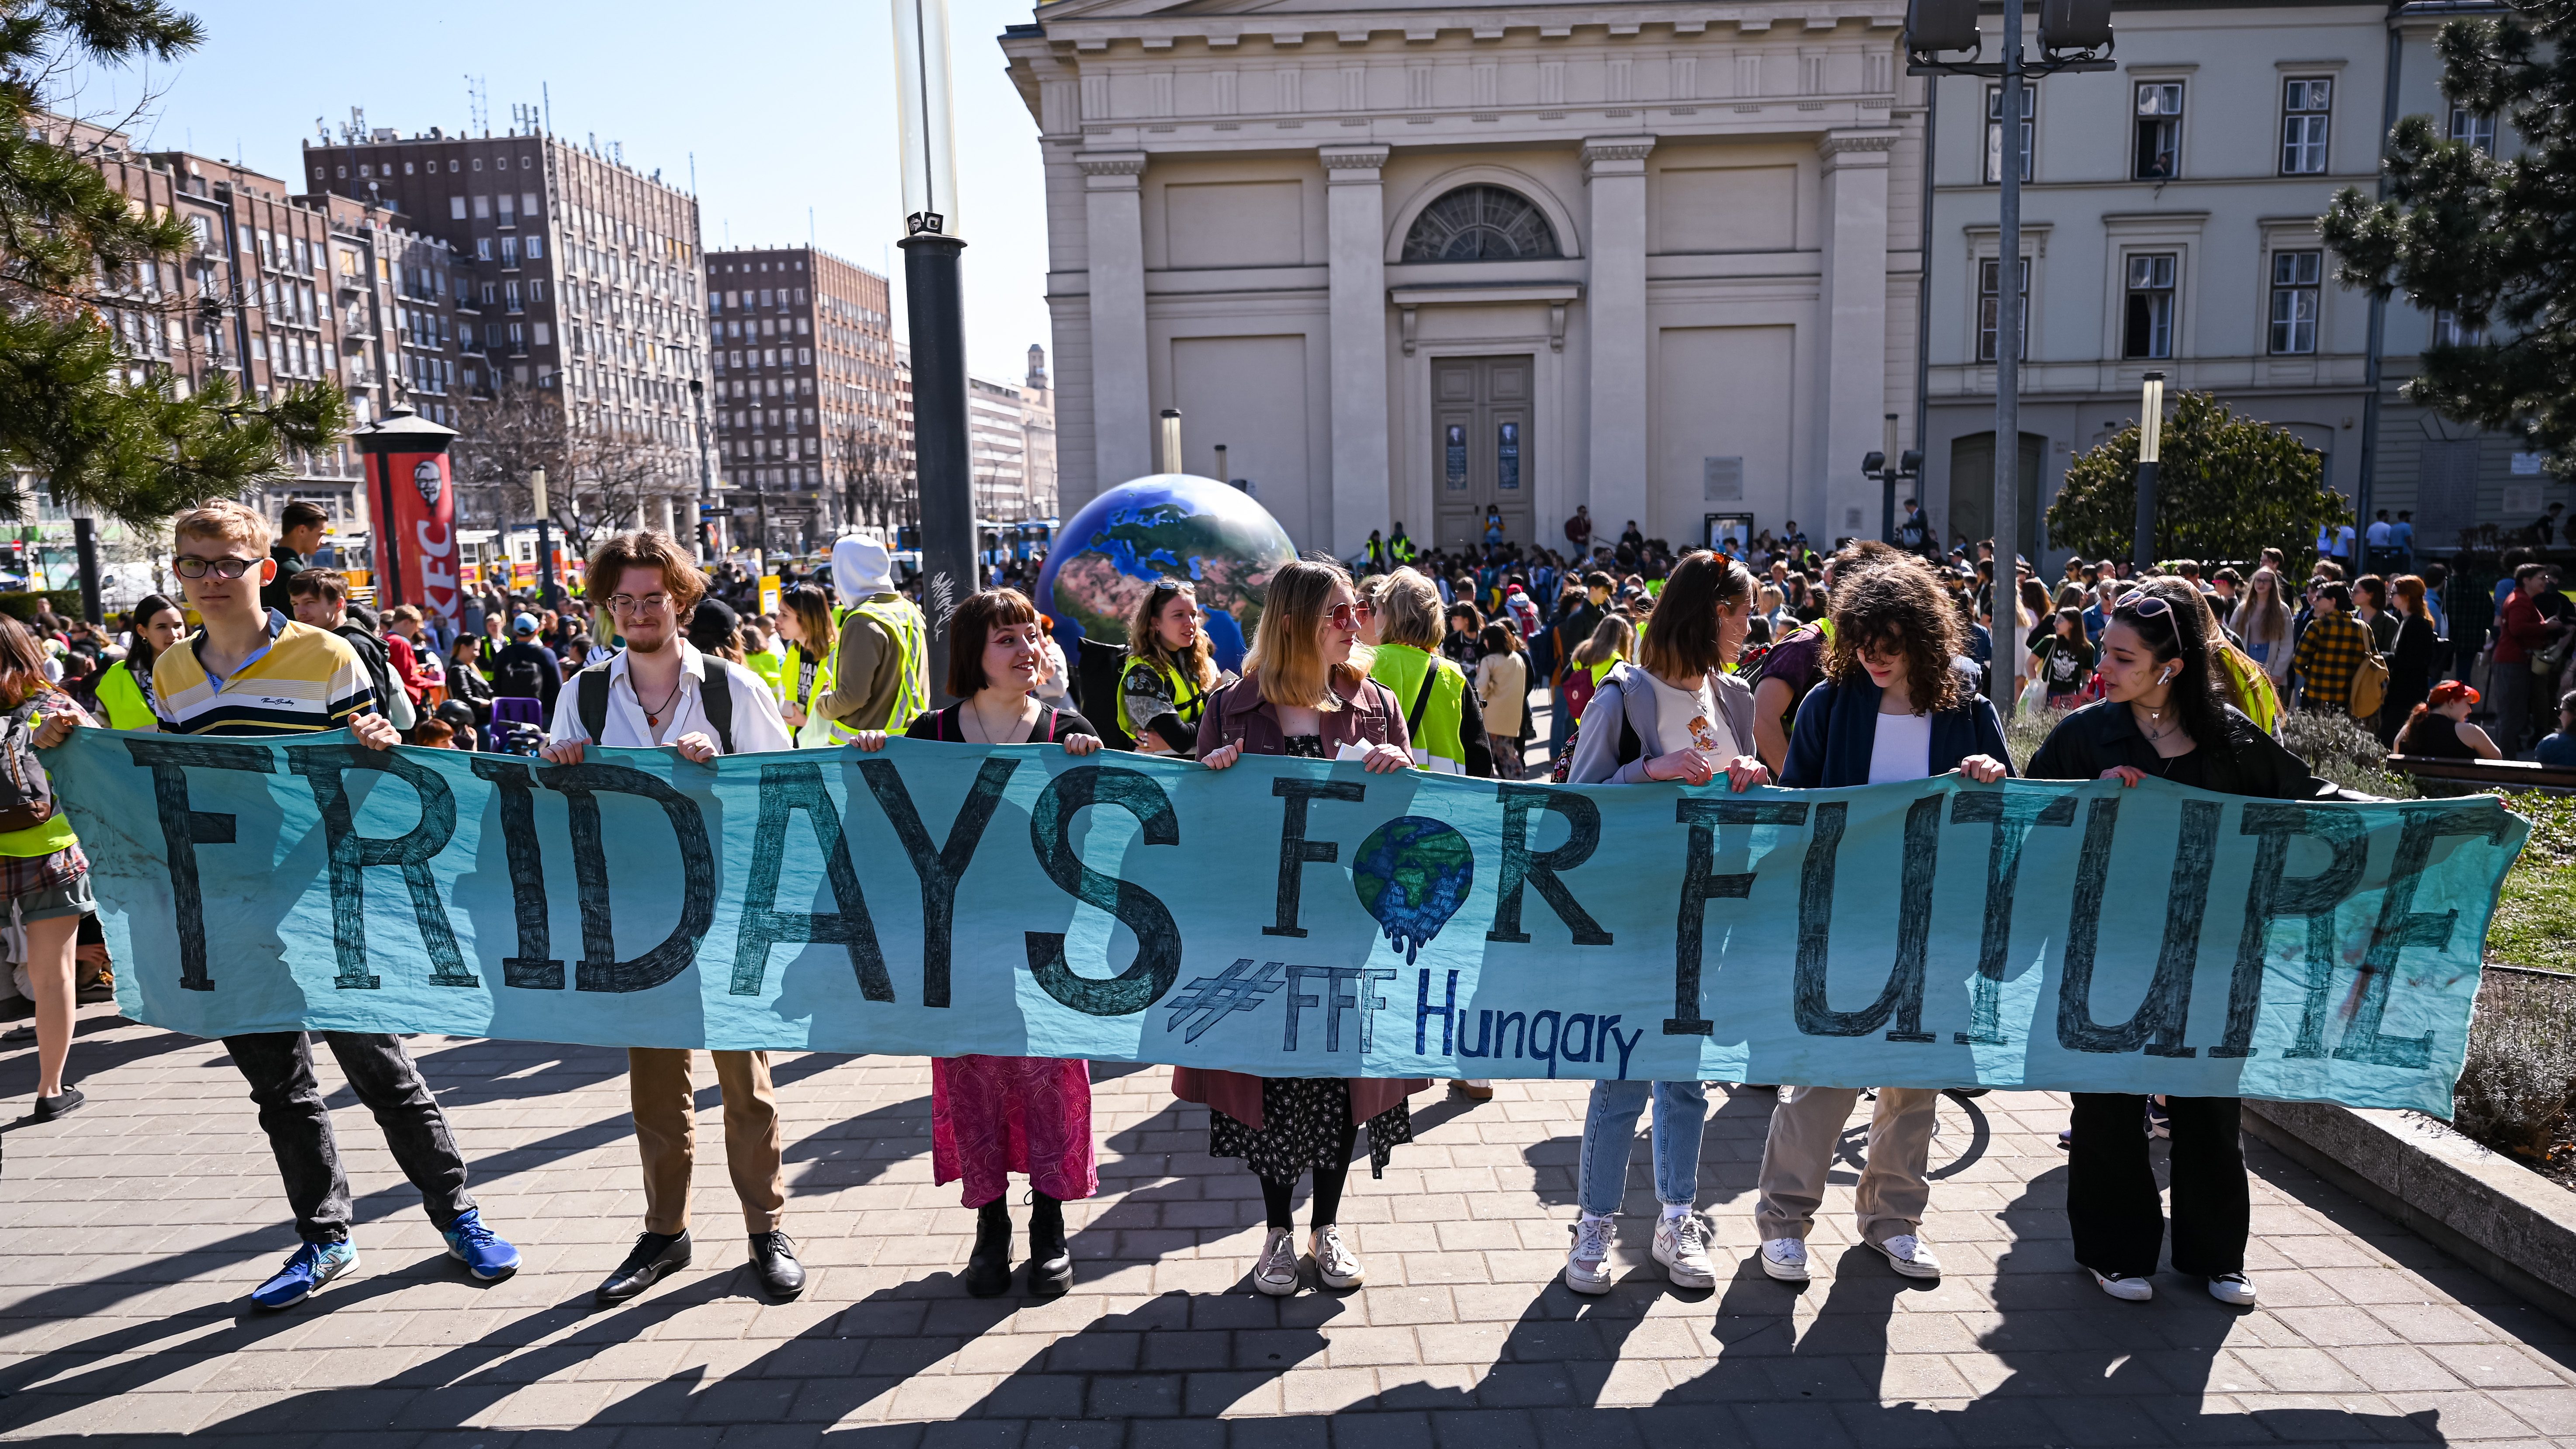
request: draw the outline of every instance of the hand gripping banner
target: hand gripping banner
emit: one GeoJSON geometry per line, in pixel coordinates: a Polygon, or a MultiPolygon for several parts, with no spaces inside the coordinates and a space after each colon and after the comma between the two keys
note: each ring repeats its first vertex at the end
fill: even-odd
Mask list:
{"type": "Polygon", "coordinates": [[[2004,1086],[2321,1100],[2449,1114],[2497,891],[2528,830],[2493,799],[2313,805],[2223,797],[2161,784],[1927,781],[1809,792],[1656,786],[1568,788],[1253,757],[1224,772],[1132,755],[892,741],[880,755],[805,750],[690,764],[665,751],[595,749],[576,767],[500,755],[357,747],[344,734],[280,743],[81,731],[48,758],[91,862],[127,1016],[204,1037],[302,1027],[638,1045],[941,1055],[987,1053],[1187,1064],[1276,1075],[1693,1079],[1852,1085],[2004,1086]]]}

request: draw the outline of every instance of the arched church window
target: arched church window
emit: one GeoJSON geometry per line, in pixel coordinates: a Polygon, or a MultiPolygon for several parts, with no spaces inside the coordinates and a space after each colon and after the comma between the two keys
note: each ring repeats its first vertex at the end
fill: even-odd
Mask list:
{"type": "Polygon", "coordinates": [[[1462,261],[1558,258],[1561,254],[1553,230],[1544,213],[1525,197],[1500,187],[1480,184],[1462,187],[1445,194],[1422,211],[1408,232],[1401,256],[1404,262],[1462,261]]]}

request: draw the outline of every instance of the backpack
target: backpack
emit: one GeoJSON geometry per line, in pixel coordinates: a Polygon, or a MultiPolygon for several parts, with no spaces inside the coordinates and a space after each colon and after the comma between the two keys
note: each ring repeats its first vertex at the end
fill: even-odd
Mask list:
{"type": "Polygon", "coordinates": [[[2374,649],[2365,654],[2355,669],[2350,688],[2348,711],[2355,720],[2370,721],[2378,715],[2387,697],[2390,672],[2385,656],[2374,649]]]}
{"type": "Polygon", "coordinates": [[[336,631],[357,656],[369,675],[380,713],[399,731],[408,732],[417,725],[418,717],[407,693],[393,681],[386,652],[381,641],[359,624],[350,621],[336,631]]]}
{"type": "Polygon", "coordinates": [[[498,695],[523,698],[540,698],[542,694],[542,677],[537,661],[521,657],[512,659],[501,665],[494,681],[494,692],[498,695]]]}
{"type": "MultiPolygon", "coordinates": [[[[1556,784],[1568,783],[1572,758],[1580,743],[1581,722],[1579,716],[1569,728],[1565,744],[1550,767],[1549,781],[1556,784]]],[[[1620,719],[1621,730],[1617,753],[1619,762],[1623,765],[1640,757],[1643,753],[1642,742],[1626,719],[1623,697],[1620,719]]],[[[1616,688],[1605,675],[1602,686],[1616,688]]],[[[1588,700],[1584,712],[1588,712],[1588,700]]]]}
{"type": "MultiPolygon", "coordinates": [[[[588,739],[596,743],[605,731],[610,691],[609,664],[605,661],[583,668],[576,676],[578,714],[588,739]]],[[[702,705],[708,722],[717,732],[720,754],[736,753],[731,732],[732,714],[731,677],[720,660],[709,657],[703,682],[702,705]]]]}
{"type": "Polygon", "coordinates": [[[41,691],[0,717],[0,833],[31,829],[49,821],[56,811],[50,782],[33,746],[34,718],[45,698],[41,691]]]}

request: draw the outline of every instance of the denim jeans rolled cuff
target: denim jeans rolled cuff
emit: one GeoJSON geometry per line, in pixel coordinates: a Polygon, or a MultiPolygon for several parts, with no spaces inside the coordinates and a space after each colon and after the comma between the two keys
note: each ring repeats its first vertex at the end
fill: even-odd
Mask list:
{"type": "MultiPolygon", "coordinates": [[[[299,1031],[239,1035],[223,1038],[230,1056],[249,1084],[302,1240],[320,1244],[347,1240],[353,1220],[353,1204],[325,1100],[313,1070],[310,1036],[299,1031]]],[[[398,1165],[421,1194],[429,1217],[442,1232],[477,1205],[466,1190],[467,1171],[442,1111],[396,1035],[328,1032],[323,1036],[356,1096],[375,1118],[398,1165]]]]}
{"type": "Polygon", "coordinates": [[[1651,1100],[1653,1108],[1652,1134],[1655,1191],[1660,1204],[1688,1207],[1696,1201],[1698,1159],[1707,1111],[1706,1089],[1702,1082],[1596,1080],[1592,1088],[1579,1159],[1578,1204],[1584,1212],[1600,1216],[1615,1215],[1623,1198],[1638,1116],[1651,1100]]]}

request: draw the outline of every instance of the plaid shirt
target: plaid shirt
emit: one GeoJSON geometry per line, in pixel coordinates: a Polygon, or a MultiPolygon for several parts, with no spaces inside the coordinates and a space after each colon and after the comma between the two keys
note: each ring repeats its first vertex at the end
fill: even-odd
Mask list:
{"type": "Polygon", "coordinates": [[[2352,692],[2353,679],[2363,660],[2376,651],[2369,627],[2347,613],[2338,613],[2314,617],[2302,634],[2292,661],[2292,670],[2302,680],[2305,701],[2311,709],[2327,703],[2338,709],[2347,708],[2352,692]]]}

